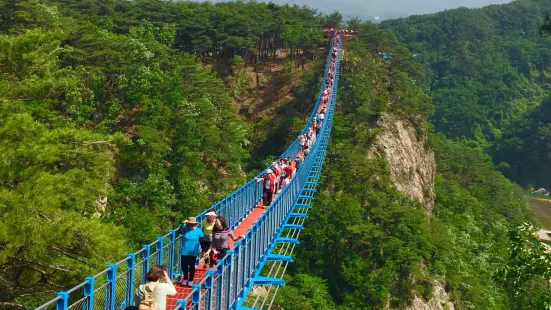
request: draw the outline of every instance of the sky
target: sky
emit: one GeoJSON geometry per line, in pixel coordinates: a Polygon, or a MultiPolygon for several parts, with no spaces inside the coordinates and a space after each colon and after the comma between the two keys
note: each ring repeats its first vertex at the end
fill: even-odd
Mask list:
{"type": "Polygon", "coordinates": [[[272,2],[279,4],[286,4],[284,3],[303,5],[318,9],[325,13],[329,13],[337,9],[344,16],[357,17],[364,19],[375,16],[379,16],[383,18],[401,17],[410,15],[431,13],[463,6],[466,7],[480,7],[492,4],[501,4],[511,2],[511,0],[272,0],[272,2]]]}

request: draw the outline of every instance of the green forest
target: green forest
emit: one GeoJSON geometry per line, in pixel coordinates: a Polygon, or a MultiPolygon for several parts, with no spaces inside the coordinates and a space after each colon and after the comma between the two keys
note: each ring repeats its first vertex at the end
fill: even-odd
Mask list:
{"type": "Polygon", "coordinates": [[[470,9],[462,8],[429,15],[418,16],[382,22],[382,28],[392,31],[412,52],[420,54],[420,62],[424,65],[427,74],[421,85],[433,98],[435,113],[431,118],[436,131],[455,139],[464,139],[470,146],[481,149],[492,156],[501,173],[523,186],[551,187],[551,171],[548,163],[549,153],[549,126],[548,115],[551,63],[551,38],[542,26],[551,11],[551,2],[543,0],[518,0],[506,5],[493,5],[480,9],[470,9]]]}
{"type": "Polygon", "coordinates": [[[522,187],[551,187],[550,143],[551,137],[551,36],[546,27],[551,6],[547,0],[523,0],[477,9],[460,9],[387,21],[379,25],[354,19],[344,21],[340,13],[324,14],[310,7],[257,2],[196,3],[153,0],[0,0],[0,277],[0,308],[15,309],[31,308],[53,297],[57,291],[71,287],[164,233],[237,188],[264,167],[292,141],[308,117],[319,88],[328,43],[321,34],[324,28],[341,27],[360,30],[360,36],[346,42],[332,136],[323,177],[297,251],[273,309],[404,309],[417,297],[426,302],[435,296],[435,284],[444,288],[456,309],[547,309],[551,303],[548,285],[551,275],[551,257],[531,234],[538,225],[524,198],[522,187]],[[429,216],[423,205],[398,191],[391,181],[389,163],[382,158],[369,158],[366,154],[381,131],[378,121],[388,113],[414,124],[417,137],[436,155],[435,208],[429,216]],[[253,115],[241,112],[235,104],[246,97],[257,99],[286,89],[290,101],[275,95],[273,106],[253,115]],[[379,59],[378,50],[393,54],[390,63],[379,59]],[[274,65],[282,67],[278,73],[271,72],[274,65]]]}
{"type": "MultiPolygon", "coordinates": [[[[84,275],[93,274],[178,224],[181,220],[202,210],[237,187],[256,172],[264,158],[251,156],[263,141],[258,137],[269,122],[248,123],[232,104],[233,97],[249,90],[247,77],[240,73],[244,66],[260,67],[280,49],[290,48],[288,70],[295,70],[295,64],[317,63],[318,47],[323,46],[321,29],[339,23],[340,15],[325,16],[305,7],[240,2],[219,4],[147,0],[131,1],[40,1],[1,0],[0,5],[0,227],[0,306],[34,306],[52,297],[56,291],[79,283],[84,275]]],[[[297,97],[306,105],[313,105],[315,92],[310,78],[295,86],[297,97]]],[[[282,150],[289,139],[271,142],[273,152],[282,150]]],[[[298,105],[285,113],[292,115],[305,107],[298,105]]],[[[306,120],[307,113],[298,115],[306,120]]]]}
{"type": "MultiPolygon", "coordinates": [[[[428,300],[433,297],[435,281],[439,281],[450,295],[456,309],[544,309],[549,300],[546,278],[537,273],[522,273],[531,280],[517,278],[511,271],[509,278],[498,275],[496,269],[510,267],[510,241],[507,232],[521,221],[535,222],[527,206],[521,189],[496,170],[491,158],[468,141],[451,139],[442,133],[433,131],[429,123],[417,127],[419,136],[427,140],[436,156],[437,170],[435,183],[436,205],[433,217],[427,217],[424,208],[395,189],[388,175],[388,163],[381,159],[366,160],[366,150],[380,130],[375,123],[383,113],[392,113],[407,118],[421,115],[431,119],[437,113],[425,94],[414,82],[426,79],[421,65],[413,60],[411,52],[398,42],[395,36],[367,23],[360,27],[360,39],[347,45],[347,54],[340,88],[341,110],[336,114],[335,129],[321,193],[317,196],[309,225],[303,234],[304,246],[299,247],[297,263],[289,279],[293,286],[283,288],[279,301],[284,309],[297,304],[305,305],[301,309],[400,309],[409,305],[415,296],[428,300]],[[379,61],[375,52],[381,49],[391,51],[393,59],[391,64],[379,61]],[[334,304],[323,303],[328,294],[312,287],[326,287],[334,304]],[[508,283],[516,280],[519,286],[511,287],[508,283]],[[530,295],[518,294],[529,289],[530,295]]],[[[527,245],[517,242],[518,249],[527,245]]],[[[539,247],[532,253],[543,253],[539,247]]]]}

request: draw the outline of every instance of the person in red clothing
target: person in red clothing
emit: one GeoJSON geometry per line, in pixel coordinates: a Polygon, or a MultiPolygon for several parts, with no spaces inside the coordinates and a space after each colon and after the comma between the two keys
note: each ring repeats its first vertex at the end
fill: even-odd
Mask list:
{"type": "Polygon", "coordinates": [[[284,170],[286,177],[287,175],[290,180],[293,176],[294,170],[291,164],[290,160],[287,160],[287,165],[283,170],[283,172],[284,170]]]}
{"type": "Polygon", "coordinates": [[[256,178],[254,179],[258,182],[263,182],[263,208],[265,208],[271,204],[275,190],[275,184],[276,178],[271,169],[268,169],[265,175],[261,178],[256,178]]]}

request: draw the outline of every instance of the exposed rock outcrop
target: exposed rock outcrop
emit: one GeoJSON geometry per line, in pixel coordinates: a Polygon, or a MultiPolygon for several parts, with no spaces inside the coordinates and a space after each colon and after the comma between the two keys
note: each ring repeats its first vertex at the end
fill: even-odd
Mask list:
{"type": "Polygon", "coordinates": [[[370,156],[382,156],[388,160],[390,169],[390,175],[393,182],[397,189],[409,197],[417,200],[425,207],[427,214],[432,214],[435,196],[434,189],[434,178],[436,167],[434,154],[427,144],[426,137],[419,135],[414,124],[407,118],[386,112],[380,119],[377,125],[381,128],[381,132],[375,139],[374,147],[370,152],[370,156]]]}
{"type": "Polygon", "coordinates": [[[407,310],[455,310],[454,304],[451,302],[449,297],[442,284],[436,281],[435,280],[434,287],[433,297],[426,301],[416,296],[412,302],[411,306],[404,308],[407,310]]]}

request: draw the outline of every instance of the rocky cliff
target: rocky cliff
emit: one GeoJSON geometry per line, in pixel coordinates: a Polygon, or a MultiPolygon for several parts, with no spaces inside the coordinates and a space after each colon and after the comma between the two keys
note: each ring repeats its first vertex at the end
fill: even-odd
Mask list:
{"type": "Polygon", "coordinates": [[[383,156],[389,163],[391,178],[397,189],[409,197],[418,200],[425,208],[428,215],[432,214],[435,196],[434,189],[434,178],[436,167],[434,154],[428,146],[425,135],[420,133],[419,124],[414,124],[410,119],[391,113],[386,113],[379,119],[377,126],[381,128],[381,132],[375,139],[374,147],[370,152],[370,156],[383,156]]]}
{"type": "Polygon", "coordinates": [[[455,310],[455,305],[451,302],[447,293],[444,288],[443,284],[437,281],[433,282],[433,297],[426,301],[416,296],[413,300],[411,305],[405,308],[405,310],[455,310]]]}
{"type": "MultiPolygon", "coordinates": [[[[397,189],[410,198],[418,200],[425,208],[427,215],[432,215],[435,202],[434,179],[436,168],[435,156],[429,146],[423,125],[425,122],[421,120],[410,119],[396,114],[386,113],[379,120],[377,125],[381,130],[377,136],[369,153],[370,156],[383,156],[389,163],[390,176],[397,189]]],[[[416,296],[411,303],[405,310],[453,310],[454,306],[443,286],[440,282],[436,281],[433,284],[433,295],[428,301],[416,296]]]]}

